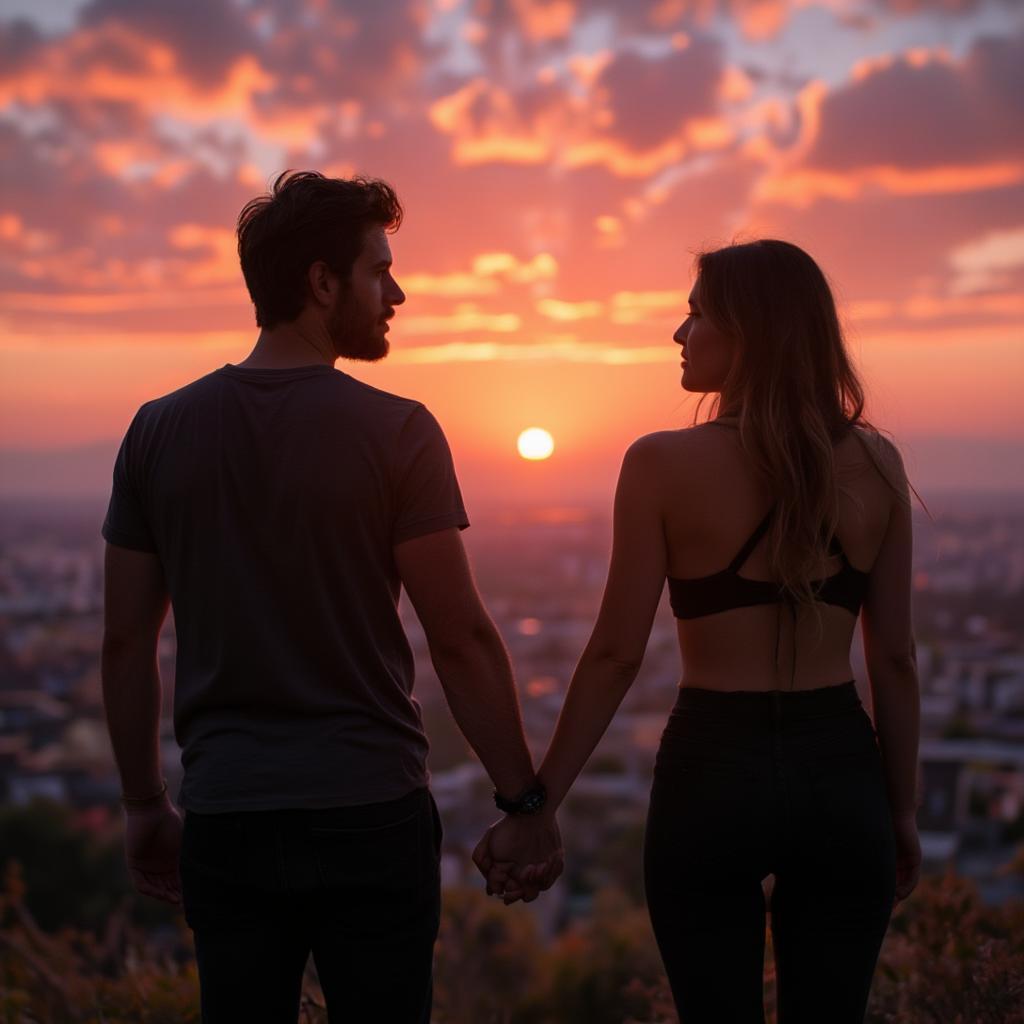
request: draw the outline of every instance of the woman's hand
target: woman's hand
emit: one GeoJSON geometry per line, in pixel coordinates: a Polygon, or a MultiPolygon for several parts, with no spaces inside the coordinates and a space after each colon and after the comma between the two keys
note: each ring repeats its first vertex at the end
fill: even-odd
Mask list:
{"type": "Polygon", "coordinates": [[[908,897],[919,882],[922,854],[915,815],[902,815],[892,819],[896,841],[896,889],[895,902],[898,903],[908,897]]]}
{"type": "Polygon", "coordinates": [[[487,893],[502,896],[506,905],[521,899],[530,903],[542,891],[548,889],[561,874],[563,867],[563,849],[559,830],[554,818],[543,815],[508,815],[490,827],[474,851],[473,860],[487,881],[487,893]]]}

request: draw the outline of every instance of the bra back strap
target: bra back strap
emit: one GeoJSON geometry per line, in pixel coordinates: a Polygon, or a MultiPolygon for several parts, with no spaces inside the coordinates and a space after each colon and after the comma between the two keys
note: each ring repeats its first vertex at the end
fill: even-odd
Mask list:
{"type": "MultiPolygon", "coordinates": [[[[827,548],[829,554],[840,557],[844,565],[850,565],[849,561],[839,539],[837,534],[833,534],[827,548]]],[[[822,539],[825,540],[825,531],[823,527],[822,534],[822,539]]]]}
{"type": "Polygon", "coordinates": [[[740,569],[769,528],[774,509],[772,506],[747,540],[728,567],[728,572],[735,573],[740,569]]]}

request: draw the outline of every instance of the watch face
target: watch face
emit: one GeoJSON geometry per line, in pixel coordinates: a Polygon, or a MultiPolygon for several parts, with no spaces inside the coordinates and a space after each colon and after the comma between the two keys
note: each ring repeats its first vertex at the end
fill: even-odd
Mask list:
{"type": "Polygon", "coordinates": [[[495,803],[500,810],[510,814],[534,814],[539,812],[546,803],[546,790],[541,784],[529,790],[516,800],[512,801],[505,800],[495,790],[494,795],[495,803]]]}
{"type": "Polygon", "coordinates": [[[545,795],[543,791],[535,790],[526,794],[521,802],[521,809],[523,813],[531,814],[539,811],[543,806],[545,802],[545,795]]]}

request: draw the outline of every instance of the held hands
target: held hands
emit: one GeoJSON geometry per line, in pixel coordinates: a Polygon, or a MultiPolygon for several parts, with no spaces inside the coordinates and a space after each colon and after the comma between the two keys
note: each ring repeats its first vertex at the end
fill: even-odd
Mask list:
{"type": "Polygon", "coordinates": [[[145,895],[176,905],[181,904],[181,885],[179,873],[179,859],[182,831],[182,818],[166,795],[161,803],[143,808],[126,808],[125,852],[128,870],[136,890],[145,895]]]}
{"type": "Polygon", "coordinates": [[[562,872],[564,864],[560,833],[554,817],[540,815],[507,815],[489,828],[474,851],[473,860],[486,880],[488,895],[501,895],[506,906],[521,899],[525,902],[532,902],[542,890],[549,889],[562,872]]]}

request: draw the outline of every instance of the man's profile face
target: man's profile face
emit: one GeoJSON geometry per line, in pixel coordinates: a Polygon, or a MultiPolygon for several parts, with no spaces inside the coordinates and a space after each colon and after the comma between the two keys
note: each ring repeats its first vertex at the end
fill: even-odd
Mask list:
{"type": "Polygon", "coordinates": [[[387,321],[394,316],[394,307],[405,301],[405,296],[391,274],[392,256],[384,227],[376,226],[365,231],[362,251],[353,264],[350,281],[342,290],[330,316],[329,329],[335,350],[340,357],[374,362],[384,357],[389,350],[387,321]]]}

